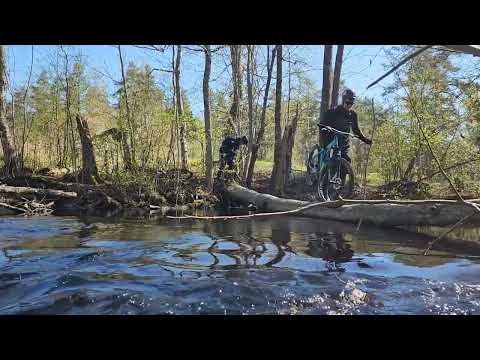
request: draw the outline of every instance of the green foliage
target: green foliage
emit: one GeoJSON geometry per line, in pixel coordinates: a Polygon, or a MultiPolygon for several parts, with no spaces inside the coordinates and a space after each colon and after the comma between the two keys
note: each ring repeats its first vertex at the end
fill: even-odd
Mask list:
{"type": "Polygon", "coordinates": [[[367,184],[373,186],[378,186],[382,184],[383,184],[384,180],[380,174],[376,172],[369,172],[367,176],[367,184]]]}
{"type": "MultiPolygon", "coordinates": [[[[434,173],[438,169],[420,129],[422,128],[435,154],[441,162],[442,167],[447,167],[461,161],[471,158],[474,153],[475,126],[468,126],[468,119],[476,116],[474,109],[476,102],[473,89],[456,80],[458,70],[452,63],[448,53],[429,50],[400,69],[397,73],[396,81],[383,94],[398,105],[395,113],[385,113],[385,121],[377,129],[375,136],[375,143],[372,149],[369,170],[378,172],[385,182],[396,181],[404,178],[411,179],[420,179],[434,173]],[[466,131],[469,137],[462,136],[466,131]]],[[[454,169],[455,176],[462,179],[475,177],[470,166],[454,169]]],[[[405,47],[398,47],[391,50],[390,55],[394,57],[403,56],[409,49],[405,47]]],[[[365,120],[365,115],[359,117],[365,120]]]]}
{"type": "MultiPolygon", "coordinates": [[[[127,113],[127,103],[121,79],[117,79],[115,94],[109,94],[105,85],[97,82],[90,65],[70,48],[65,52],[59,51],[53,64],[32,77],[27,94],[27,84],[20,84],[14,89],[13,100],[9,96],[6,112],[14,115],[14,135],[17,152],[24,148],[26,165],[34,167],[73,166],[75,158],[77,170],[81,165],[81,149],[74,116],[81,114],[87,119],[94,142],[98,166],[103,175],[118,183],[146,185],[151,182],[154,169],[178,167],[179,162],[179,126],[185,122],[190,169],[201,173],[205,171],[205,134],[203,121],[193,116],[188,96],[183,94],[184,113],[180,117],[175,111],[172,96],[170,73],[160,75],[149,66],[130,61],[125,70],[130,118],[127,113]],[[130,145],[138,173],[125,172],[124,160],[126,145],[130,145]],[[70,105],[71,122],[67,118],[67,105],[70,105]],[[111,130],[110,136],[99,136],[111,130]],[[168,77],[163,83],[161,76],[168,77]]],[[[418,180],[429,176],[429,182],[445,185],[441,175],[434,175],[438,168],[420,131],[420,124],[443,168],[477,156],[480,146],[480,86],[476,80],[468,78],[455,67],[452,54],[429,49],[401,68],[394,75],[395,82],[385,90],[384,101],[394,105],[388,108],[379,99],[375,99],[376,128],[368,162],[368,183],[374,185],[403,180],[418,180]]],[[[287,46],[285,56],[282,126],[290,124],[298,104],[299,117],[292,157],[294,169],[303,169],[310,149],[318,140],[318,114],[320,106],[320,92],[304,59],[291,55],[287,46]]],[[[229,113],[232,101],[230,69],[227,61],[225,76],[229,79],[226,84],[215,82],[210,95],[213,151],[213,159],[218,161],[218,151],[224,136],[233,135],[229,113]]],[[[274,142],[275,73],[267,103],[265,135],[259,149],[256,171],[266,173],[271,172],[274,142]]],[[[254,103],[253,120],[254,135],[258,134],[265,82],[266,48],[260,45],[256,50],[255,71],[253,85],[254,103]]],[[[471,188],[478,179],[478,163],[471,163],[448,172],[460,187],[471,188]]],[[[366,137],[372,137],[373,117],[370,99],[359,97],[355,106],[361,128],[366,137]]],[[[351,157],[358,181],[362,181],[367,160],[368,146],[353,140],[351,157]]],[[[242,135],[249,135],[247,94],[244,81],[244,90],[240,106],[240,128],[242,135]]],[[[392,47],[387,55],[396,60],[412,50],[408,47],[392,47]]],[[[349,78],[345,75],[341,86],[348,86],[349,78]]],[[[241,62],[246,66],[246,50],[241,62]]]]}

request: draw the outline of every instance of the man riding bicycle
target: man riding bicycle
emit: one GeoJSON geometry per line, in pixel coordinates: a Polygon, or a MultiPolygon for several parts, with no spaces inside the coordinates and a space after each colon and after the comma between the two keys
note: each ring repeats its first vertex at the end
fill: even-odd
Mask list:
{"type": "MultiPolygon", "coordinates": [[[[337,130],[348,133],[352,130],[355,135],[366,144],[371,145],[372,141],[364,136],[358,125],[358,118],[356,112],[352,108],[354,104],[356,95],[352,90],[346,89],[342,94],[342,104],[330,110],[326,111],[320,122],[320,125],[328,126],[337,130]]],[[[352,162],[348,155],[349,147],[349,136],[344,136],[339,139],[339,146],[341,149],[342,157],[350,163],[352,162]]],[[[335,135],[329,131],[321,131],[321,138],[323,147],[327,146],[332,140],[335,135]]]]}
{"type": "Polygon", "coordinates": [[[349,136],[357,137],[365,143],[371,145],[372,141],[364,136],[358,126],[357,114],[352,109],[355,99],[355,95],[352,90],[348,89],[342,93],[342,104],[325,112],[318,125],[321,130],[321,144],[315,146],[310,153],[307,166],[306,186],[316,185],[317,189],[318,197],[321,201],[337,200],[339,196],[347,198],[352,194],[354,183],[354,174],[351,164],[351,160],[348,155],[349,147],[349,136]],[[355,136],[349,134],[352,130],[355,136]]]}

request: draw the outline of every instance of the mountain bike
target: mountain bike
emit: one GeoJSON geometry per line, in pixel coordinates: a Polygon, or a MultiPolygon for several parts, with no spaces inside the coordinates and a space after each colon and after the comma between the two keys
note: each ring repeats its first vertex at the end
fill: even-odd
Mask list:
{"type": "Polygon", "coordinates": [[[315,145],[309,155],[307,166],[307,183],[309,182],[316,188],[317,196],[320,201],[331,201],[338,200],[340,197],[347,198],[351,196],[353,192],[354,180],[354,172],[350,163],[341,156],[343,149],[340,144],[339,139],[341,137],[349,136],[357,139],[358,137],[349,133],[340,131],[328,126],[317,124],[321,129],[321,131],[328,131],[335,134],[334,138],[325,148],[315,145]]]}

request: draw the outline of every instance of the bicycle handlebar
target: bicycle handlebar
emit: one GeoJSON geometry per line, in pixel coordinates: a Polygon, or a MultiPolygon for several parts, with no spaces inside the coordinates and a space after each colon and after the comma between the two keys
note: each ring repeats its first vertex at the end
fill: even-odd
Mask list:
{"type": "Polygon", "coordinates": [[[317,124],[317,126],[323,129],[340,134],[346,136],[348,136],[359,139],[360,141],[360,139],[358,136],[350,134],[350,133],[343,132],[333,128],[332,127],[321,124],[317,124]]]}

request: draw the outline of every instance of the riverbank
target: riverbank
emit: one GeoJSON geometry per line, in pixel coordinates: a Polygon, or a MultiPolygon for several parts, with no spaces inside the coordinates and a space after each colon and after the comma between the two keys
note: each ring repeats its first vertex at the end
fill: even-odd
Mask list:
{"type": "MultiPolygon", "coordinates": [[[[94,185],[81,183],[81,179],[71,174],[66,174],[59,169],[43,169],[35,173],[31,172],[14,178],[0,178],[0,215],[10,215],[23,214],[27,215],[86,214],[109,216],[118,215],[126,212],[139,214],[139,216],[156,215],[189,214],[198,209],[207,210],[232,205],[223,200],[223,183],[216,180],[213,194],[207,191],[203,174],[184,170],[154,171],[147,171],[119,178],[104,177],[103,183],[94,185]]],[[[352,199],[382,200],[387,199],[454,199],[455,195],[445,186],[431,186],[425,183],[405,182],[398,181],[383,185],[368,185],[364,187],[356,184],[352,199]]],[[[294,171],[282,197],[304,201],[317,202],[316,189],[305,185],[304,171],[294,171]]],[[[260,193],[271,194],[269,174],[264,171],[256,174],[252,189],[260,193]]],[[[462,191],[464,199],[479,198],[480,194],[474,191],[462,191]]]]}
{"type": "Polygon", "coordinates": [[[81,183],[71,176],[55,176],[55,172],[51,171],[48,175],[26,174],[12,178],[0,178],[0,214],[7,215],[21,214],[30,215],[46,215],[58,213],[78,214],[91,213],[109,216],[119,214],[127,210],[145,214],[154,214],[187,213],[193,209],[214,207],[219,204],[219,199],[213,194],[208,193],[204,185],[204,179],[194,174],[186,171],[180,172],[170,171],[151,174],[142,173],[135,177],[125,178],[120,181],[109,179],[95,185],[81,183]]]}

